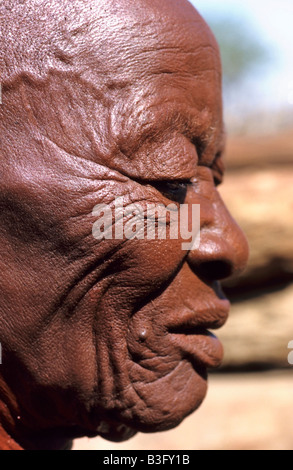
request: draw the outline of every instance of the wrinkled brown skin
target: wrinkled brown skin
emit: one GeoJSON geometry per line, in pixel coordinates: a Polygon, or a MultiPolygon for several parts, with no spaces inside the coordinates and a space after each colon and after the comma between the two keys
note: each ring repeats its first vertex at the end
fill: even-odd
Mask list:
{"type": "Polygon", "coordinates": [[[219,328],[227,319],[227,302],[223,301],[218,281],[242,269],[246,264],[248,253],[246,240],[220,198],[216,185],[222,177],[222,157],[226,137],[222,119],[221,68],[218,47],[209,27],[186,0],[87,0],[39,1],[37,9],[33,0],[4,0],[0,5],[1,22],[0,59],[3,102],[0,108],[0,270],[0,338],[3,354],[0,370],[0,448],[5,449],[64,449],[75,437],[100,435],[111,440],[123,441],[138,432],[154,432],[173,428],[200,405],[206,394],[206,369],[220,365],[222,348],[215,339],[205,340],[204,328],[219,328]],[[201,204],[201,243],[198,249],[188,252],[181,250],[182,240],[94,240],[92,207],[99,203],[113,203],[115,197],[123,195],[127,204],[134,202],[178,203],[175,195],[157,188],[158,181],[187,181],[185,203],[201,204]]]}

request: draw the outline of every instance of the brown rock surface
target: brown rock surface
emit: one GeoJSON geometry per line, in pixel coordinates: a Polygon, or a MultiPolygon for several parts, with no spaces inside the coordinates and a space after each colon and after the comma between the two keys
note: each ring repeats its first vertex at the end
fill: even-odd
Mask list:
{"type": "Polygon", "coordinates": [[[287,129],[280,133],[258,135],[230,136],[227,142],[226,163],[230,169],[241,169],[247,167],[258,168],[279,167],[293,164],[293,129],[287,129]]]}
{"type": "MultiPolygon", "coordinates": [[[[237,281],[240,285],[246,281],[251,289],[258,288],[266,288],[268,280],[272,285],[293,281],[293,165],[285,168],[266,169],[258,170],[248,169],[237,172],[229,172],[221,192],[223,197],[232,213],[246,234],[250,245],[250,260],[245,274],[237,281]]],[[[228,286],[236,283],[227,283],[228,286]]]]}
{"type": "Polygon", "coordinates": [[[232,140],[228,145],[228,171],[225,183],[221,189],[222,196],[233,215],[245,232],[250,244],[250,260],[244,275],[223,284],[227,294],[234,302],[228,323],[219,333],[225,347],[225,365],[235,367],[247,367],[252,364],[282,366],[287,366],[288,342],[293,339],[293,163],[293,132],[283,136],[244,139],[232,140]],[[240,164],[244,159],[247,153],[247,166],[240,164]],[[278,158],[278,148],[281,155],[280,162],[278,158]],[[234,161],[231,154],[233,149],[234,161]]]}
{"type": "Polygon", "coordinates": [[[288,343],[293,340],[293,285],[279,291],[267,294],[242,302],[237,303],[232,306],[230,317],[226,325],[217,334],[222,341],[224,346],[225,352],[223,367],[242,368],[261,366],[288,367],[288,343]]]}

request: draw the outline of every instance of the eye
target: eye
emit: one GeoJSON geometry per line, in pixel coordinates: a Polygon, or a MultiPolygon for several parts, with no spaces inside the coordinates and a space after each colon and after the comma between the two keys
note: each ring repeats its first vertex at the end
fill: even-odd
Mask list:
{"type": "Polygon", "coordinates": [[[213,161],[211,163],[205,162],[199,162],[199,166],[203,166],[206,167],[210,169],[212,173],[214,184],[216,187],[222,184],[224,176],[225,168],[222,157],[222,152],[218,152],[215,157],[213,161]]]}
{"type": "Polygon", "coordinates": [[[216,156],[214,161],[212,167],[214,182],[215,186],[219,186],[223,181],[224,173],[225,170],[222,158],[222,154],[219,152],[216,156]]]}
{"type": "Polygon", "coordinates": [[[216,187],[220,185],[222,183],[223,179],[223,175],[219,174],[219,172],[215,170],[213,170],[213,175],[214,183],[216,187]]]}
{"type": "Polygon", "coordinates": [[[163,181],[159,182],[153,183],[153,185],[162,195],[168,199],[178,203],[183,204],[185,200],[188,188],[192,183],[190,181],[182,182],[183,181],[176,182],[178,181],[170,182],[166,181],[163,181]]]}

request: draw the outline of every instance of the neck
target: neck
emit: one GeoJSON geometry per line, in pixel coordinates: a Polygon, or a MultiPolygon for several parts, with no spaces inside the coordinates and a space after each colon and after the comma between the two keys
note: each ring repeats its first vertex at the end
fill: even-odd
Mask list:
{"type": "Polygon", "coordinates": [[[0,423],[0,450],[23,450],[22,447],[13,440],[13,439],[5,430],[0,423]]]}
{"type": "Polygon", "coordinates": [[[0,372],[0,450],[70,450],[72,446],[72,440],[57,433],[48,433],[44,432],[40,433],[36,432],[32,436],[26,427],[23,423],[21,419],[23,415],[19,408],[18,402],[14,394],[8,386],[0,372]]]}
{"type": "Polygon", "coordinates": [[[14,434],[13,431],[15,428],[15,421],[11,412],[11,409],[17,409],[17,406],[12,406],[16,404],[13,395],[11,394],[2,377],[0,375],[0,450],[23,450],[21,446],[13,439],[12,435],[14,434]]]}

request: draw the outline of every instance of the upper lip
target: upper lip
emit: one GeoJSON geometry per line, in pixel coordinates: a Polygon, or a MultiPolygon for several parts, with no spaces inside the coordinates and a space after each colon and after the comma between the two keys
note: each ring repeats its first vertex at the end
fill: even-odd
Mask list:
{"type": "Polygon", "coordinates": [[[199,333],[203,330],[208,330],[210,329],[215,330],[221,328],[226,322],[228,318],[230,309],[230,302],[226,299],[213,299],[213,301],[207,303],[202,309],[191,305],[187,302],[185,302],[185,307],[178,316],[177,312],[176,320],[170,321],[167,326],[168,332],[175,334],[194,334],[199,333]]]}

